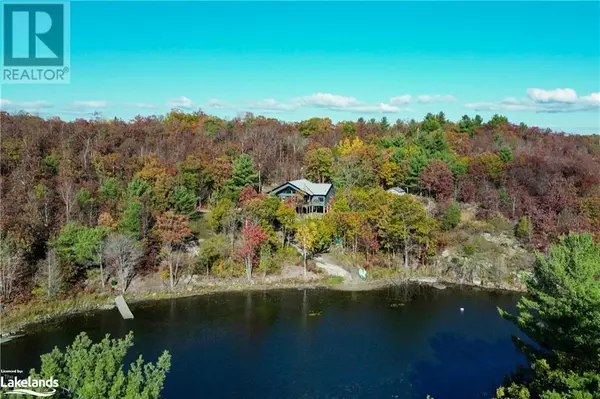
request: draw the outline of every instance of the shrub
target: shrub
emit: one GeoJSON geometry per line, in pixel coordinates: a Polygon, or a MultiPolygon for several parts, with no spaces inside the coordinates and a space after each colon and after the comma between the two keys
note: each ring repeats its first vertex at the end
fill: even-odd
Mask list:
{"type": "Polygon", "coordinates": [[[527,242],[530,240],[532,229],[531,222],[529,218],[530,217],[525,216],[520,219],[515,228],[515,235],[517,238],[527,242]]]}
{"type": "Polygon", "coordinates": [[[213,273],[217,276],[225,278],[230,277],[242,277],[245,273],[245,268],[242,264],[235,261],[231,259],[221,260],[217,265],[215,265],[211,271],[213,273]]]}
{"type": "Polygon", "coordinates": [[[467,243],[463,245],[463,253],[467,256],[471,256],[475,255],[476,251],[476,248],[474,244],[470,243],[467,243]]]}
{"type": "Polygon", "coordinates": [[[199,270],[208,274],[214,265],[228,257],[230,251],[231,245],[228,238],[223,235],[216,235],[200,243],[198,261],[197,263],[199,270]]]}
{"type": "Polygon", "coordinates": [[[459,208],[456,202],[452,202],[448,207],[443,217],[441,226],[443,230],[450,230],[456,227],[460,223],[461,213],[459,208]]]}

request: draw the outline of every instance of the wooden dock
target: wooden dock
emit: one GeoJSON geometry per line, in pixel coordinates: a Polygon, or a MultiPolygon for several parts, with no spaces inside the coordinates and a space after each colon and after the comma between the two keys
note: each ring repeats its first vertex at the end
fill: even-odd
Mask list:
{"type": "Polygon", "coordinates": [[[133,319],[134,317],[125,300],[123,296],[119,294],[119,296],[115,298],[115,302],[118,309],[124,319],[133,319]]]}

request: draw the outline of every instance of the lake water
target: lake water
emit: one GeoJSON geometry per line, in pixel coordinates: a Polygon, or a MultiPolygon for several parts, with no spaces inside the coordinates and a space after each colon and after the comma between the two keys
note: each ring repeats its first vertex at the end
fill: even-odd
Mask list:
{"type": "Polygon", "coordinates": [[[164,348],[172,353],[172,368],[165,385],[164,398],[424,398],[428,393],[437,399],[491,398],[505,375],[525,361],[513,346],[510,335],[518,333],[513,325],[499,316],[496,306],[513,311],[519,295],[452,288],[441,290],[427,287],[412,286],[404,288],[395,287],[369,292],[345,292],[322,290],[294,290],[219,294],[135,304],[131,307],[136,319],[122,320],[117,310],[101,311],[67,318],[31,328],[27,335],[1,345],[1,369],[27,369],[39,366],[39,355],[48,352],[56,345],[63,348],[81,331],[86,331],[95,340],[107,333],[120,338],[133,329],[135,344],[130,353],[128,362],[141,353],[145,360],[155,361],[164,348]]]}

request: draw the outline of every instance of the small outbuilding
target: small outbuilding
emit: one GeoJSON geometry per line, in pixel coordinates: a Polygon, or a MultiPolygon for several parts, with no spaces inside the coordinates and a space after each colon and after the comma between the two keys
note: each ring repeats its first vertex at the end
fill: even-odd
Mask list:
{"type": "Polygon", "coordinates": [[[405,195],[406,193],[407,192],[403,189],[399,187],[393,187],[389,189],[386,191],[396,195],[405,195]]]}

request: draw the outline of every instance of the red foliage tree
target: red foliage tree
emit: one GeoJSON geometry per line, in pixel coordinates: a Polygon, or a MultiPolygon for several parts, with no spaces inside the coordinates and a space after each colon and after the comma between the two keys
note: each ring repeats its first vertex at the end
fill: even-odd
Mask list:
{"type": "Polygon", "coordinates": [[[250,219],[247,219],[243,228],[242,231],[243,240],[239,252],[239,254],[244,260],[246,268],[246,275],[248,280],[251,280],[252,267],[254,262],[256,261],[256,255],[259,249],[268,239],[269,235],[263,231],[262,227],[251,222],[250,219]]]}
{"type": "Polygon", "coordinates": [[[240,193],[239,202],[239,204],[243,206],[244,205],[249,201],[253,199],[258,197],[259,195],[253,187],[248,186],[248,187],[243,188],[240,193]]]}
{"type": "Polygon", "coordinates": [[[432,160],[421,173],[420,180],[421,187],[425,189],[439,200],[447,200],[452,194],[454,181],[452,173],[446,164],[440,160],[432,160]]]}

